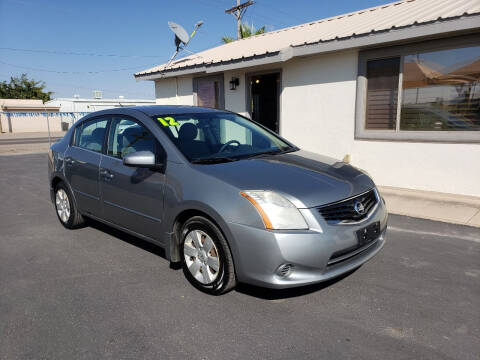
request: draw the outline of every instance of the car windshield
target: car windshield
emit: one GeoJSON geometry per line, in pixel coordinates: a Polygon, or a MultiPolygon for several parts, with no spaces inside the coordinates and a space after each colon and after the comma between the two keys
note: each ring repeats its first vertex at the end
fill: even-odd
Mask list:
{"type": "Polygon", "coordinates": [[[210,113],[195,113],[152,116],[153,120],[160,126],[184,155],[193,163],[209,163],[233,161],[268,154],[276,154],[293,151],[298,149],[251,121],[245,118],[232,113],[212,112],[210,113]]]}

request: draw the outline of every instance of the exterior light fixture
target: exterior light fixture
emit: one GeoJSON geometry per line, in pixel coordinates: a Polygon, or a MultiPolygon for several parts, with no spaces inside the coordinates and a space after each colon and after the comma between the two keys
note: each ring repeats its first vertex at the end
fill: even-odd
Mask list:
{"type": "Polygon", "coordinates": [[[229,81],[230,86],[230,90],[236,90],[236,89],[239,84],[239,78],[233,77],[232,78],[230,82],[229,81]]]}

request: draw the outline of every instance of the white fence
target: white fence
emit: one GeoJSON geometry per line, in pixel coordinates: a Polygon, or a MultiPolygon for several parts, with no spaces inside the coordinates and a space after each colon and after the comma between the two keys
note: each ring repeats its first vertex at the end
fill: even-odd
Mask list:
{"type": "Polygon", "coordinates": [[[4,133],[7,132],[13,133],[26,132],[58,132],[67,130],[77,121],[89,113],[87,112],[0,112],[0,131],[4,133]]]}

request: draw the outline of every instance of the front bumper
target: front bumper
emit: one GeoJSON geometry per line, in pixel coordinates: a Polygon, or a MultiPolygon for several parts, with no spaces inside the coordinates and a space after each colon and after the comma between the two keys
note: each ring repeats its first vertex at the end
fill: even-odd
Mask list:
{"type": "Polygon", "coordinates": [[[228,224],[236,245],[232,247],[237,277],[239,281],[269,288],[286,288],[313,284],[331,279],[357,268],[370,259],[384,246],[388,216],[384,202],[380,200],[377,207],[366,219],[359,223],[347,225],[331,225],[324,221],[316,209],[305,209],[301,210],[310,227],[308,231],[270,231],[235,223],[228,224]],[[378,221],[380,222],[380,234],[376,239],[366,245],[332,261],[332,255],[340,251],[354,247],[358,243],[356,231],[378,221]],[[286,277],[276,274],[279,267],[285,264],[293,264],[293,269],[286,277]]]}

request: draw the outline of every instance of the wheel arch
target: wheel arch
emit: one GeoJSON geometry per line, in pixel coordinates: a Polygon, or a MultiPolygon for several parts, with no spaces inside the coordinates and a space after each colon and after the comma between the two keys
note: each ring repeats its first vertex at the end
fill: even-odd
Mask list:
{"type": "Polygon", "coordinates": [[[205,211],[205,209],[191,208],[184,209],[178,213],[172,223],[171,234],[169,246],[169,251],[170,261],[174,263],[181,261],[179,247],[181,239],[180,233],[182,225],[189,219],[195,216],[200,216],[204,217],[216,225],[224,237],[232,255],[232,259],[235,266],[235,248],[232,240],[232,235],[228,228],[226,223],[222,220],[220,216],[213,211],[205,211]]]}
{"type": "Polygon", "coordinates": [[[53,174],[53,175],[50,182],[50,187],[51,199],[54,204],[55,198],[55,189],[58,184],[62,182],[63,182],[70,192],[71,195],[73,199],[74,205],[77,206],[77,204],[74,192],[70,185],[61,174],[55,173],[57,174],[53,174]]]}
{"type": "Polygon", "coordinates": [[[65,182],[64,179],[57,175],[56,175],[52,178],[51,183],[51,189],[54,190],[57,185],[61,182],[65,182]]]}

